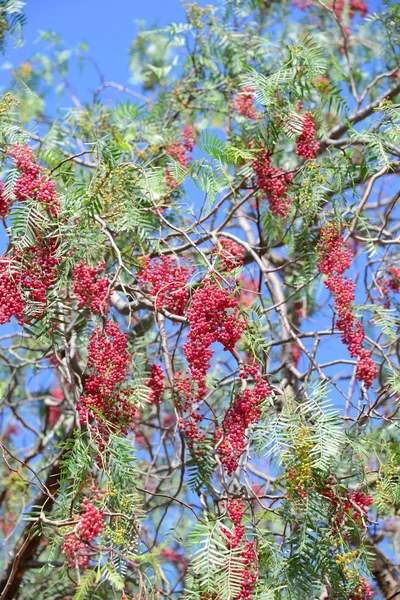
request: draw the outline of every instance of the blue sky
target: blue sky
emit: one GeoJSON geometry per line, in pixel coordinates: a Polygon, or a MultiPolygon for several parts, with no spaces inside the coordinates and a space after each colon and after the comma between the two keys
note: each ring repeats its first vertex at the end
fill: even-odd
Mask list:
{"type": "MultiPolygon", "coordinates": [[[[59,33],[65,41],[67,47],[73,47],[82,41],[88,44],[89,48],[88,54],[95,58],[101,67],[106,79],[126,83],[129,78],[127,50],[137,31],[136,21],[144,20],[150,25],[156,24],[163,26],[171,22],[183,21],[185,14],[180,0],[102,0],[28,0],[25,7],[27,22],[24,33],[25,43],[22,48],[10,50],[9,55],[3,62],[3,67],[7,59],[14,65],[29,57],[41,47],[36,43],[39,30],[50,30],[59,33]]],[[[199,5],[218,4],[209,0],[198,0],[199,5]]],[[[4,75],[0,80],[4,83],[4,75]]]]}

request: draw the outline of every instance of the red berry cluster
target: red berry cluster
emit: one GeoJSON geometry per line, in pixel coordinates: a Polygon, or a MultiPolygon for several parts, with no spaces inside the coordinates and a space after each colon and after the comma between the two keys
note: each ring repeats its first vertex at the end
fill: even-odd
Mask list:
{"type": "MultiPolygon", "coordinates": [[[[362,17],[365,17],[368,13],[368,7],[364,0],[350,0],[348,6],[348,14],[350,18],[354,18],[356,12],[359,12],[362,17]]],[[[343,20],[343,14],[345,10],[345,0],[336,0],[329,5],[334,11],[339,20],[343,20]]]]}
{"type": "Polygon", "coordinates": [[[245,536],[245,527],[241,524],[245,509],[245,504],[240,500],[235,500],[229,499],[227,505],[227,511],[234,527],[232,532],[224,527],[224,533],[228,539],[227,546],[233,549],[240,548],[240,555],[244,569],[239,572],[242,580],[239,594],[233,600],[249,600],[251,599],[254,586],[258,579],[258,571],[256,567],[256,554],[254,542],[252,541],[247,542],[245,536]]]}
{"type": "Polygon", "coordinates": [[[370,585],[365,579],[361,577],[357,582],[356,589],[352,592],[348,598],[348,600],[371,600],[374,595],[370,585]]]}
{"type": "Polygon", "coordinates": [[[0,218],[4,219],[9,213],[10,211],[10,199],[6,197],[4,183],[0,181],[0,218]]]}
{"type": "Polygon", "coordinates": [[[67,559],[68,566],[73,567],[79,566],[83,570],[88,567],[89,557],[88,553],[90,542],[101,534],[104,528],[104,513],[96,508],[86,497],[81,504],[82,513],[79,518],[79,522],[76,529],[76,533],[71,533],[66,536],[62,549],[67,559]]]}
{"type": "Polygon", "coordinates": [[[137,279],[142,286],[146,287],[147,291],[154,299],[154,305],[156,309],[166,308],[171,312],[177,315],[183,315],[188,301],[188,296],[187,283],[194,270],[192,266],[182,266],[177,263],[177,260],[169,256],[164,256],[151,260],[147,257],[142,257],[142,268],[137,274],[137,279]]]}
{"type": "Polygon", "coordinates": [[[108,279],[99,277],[105,266],[104,262],[95,267],[91,267],[83,262],[76,265],[74,268],[72,279],[74,287],[74,292],[77,298],[79,307],[90,308],[93,312],[101,315],[105,315],[107,311],[107,303],[108,279]]]}
{"type": "Polygon", "coordinates": [[[9,322],[14,315],[20,323],[29,322],[31,318],[41,318],[47,299],[47,290],[55,283],[57,276],[57,268],[61,260],[56,254],[57,250],[57,241],[53,238],[37,240],[36,245],[28,246],[21,251],[16,250],[12,256],[4,257],[0,263],[0,325],[9,322]],[[25,314],[28,306],[30,310],[29,314],[25,314]]]}
{"type": "Polygon", "coordinates": [[[40,167],[35,163],[35,159],[30,146],[14,144],[8,151],[8,155],[13,158],[17,168],[21,173],[16,182],[14,188],[14,194],[16,199],[23,202],[27,198],[36,198],[37,201],[45,205],[49,215],[55,218],[58,216],[60,207],[55,188],[54,182],[45,176],[40,176],[40,167]]]}
{"type": "Polygon", "coordinates": [[[301,349],[299,345],[295,342],[291,344],[291,351],[293,363],[293,365],[297,368],[301,355],[301,349]]]}
{"type": "Polygon", "coordinates": [[[106,444],[110,430],[126,433],[128,425],[133,418],[136,408],[129,400],[131,393],[129,387],[123,389],[122,385],[127,377],[130,358],[127,348],[127,335],[120,332],[118,324],[108,319],[103,332],[98,326],[93,332],[90,339],[88,350],[88,361],[87,366],[90,373],[84,385],[84,392],[79,401],[78,410],[81,422],[90,425],[96,436],[101,450],[106,444]],[[103,418],[98,419],[93,408],[100,412],[103,418]]]}
{"type": "Polygon", "coordinates": [[[380,278],[377,282],[377,286],[384,299],[384,308],[390,308],[390,300],[389,295],[390,291],[395,293],[400,292],[400,268],[396,267],[391,267],[387,269],[387,279],[380,278]]]}
{"type": "Polygon", "coordinates": [[[57,256],[58,244],[56,238],[48,238],[46,239],[38,239],[36,245],[30,246],[20,252],[15,250],[15,255],[21,266],[21,285],[25,293],[27,300],[33,303],[43,305],[32,312],[35,317],[40,317],[43,307],[46,303],[47,290],[55,284],[57,277],[57,268],[61,261],[61,258],[57,256]]]}
{"type": "Polygon", "coordinates": [[[346,495],[343,497],[336,492],[332,486],[332,480],[320,491],[322,496],[326,498],[332,506],[334,510],[333,515],[335,527],[339,529],[346,525],[350,519],[360,527],[365,529],[366,525],[366,519],[368,516],[368,507],[373,504],[373,496],[359,491],[354,492],[346,491],[346,495]]]}
{"type": "Polygon", "coordinates": [[[221,271],[229,272],[238,267],[243,265],[244,255],[243,247],[234,241],[227,238],[221,237],[218,241],[218,245],[214,248],[213,252],[217,254],[219,260],[218,265],[221,271]]]}
{"type": "Polygon", "coordinates": [[[228,409],[224,417],[221,428],[216,431],[215,436],[217,451],[222,463],[230,476],[237,467],[239,459],[246,446],[246,432],[249,426],[257,422],[261,413],[261,403],[271,392],[270,387],[261,374],[256,364],[245,364],[241,370],[241,379],[246,380],[251,376],[254,381],[254,385],[252,389],[247,387],[238,394],[232,407],[228,409]]]}
{"type": "Polygon", "coordinates": [[[188,340],[183,347],[190,369],[193,380],[197,383],[198,389],[197,398],[202,398],[206,395],[205,377],[210,365],[213,352],[209,347],[216,342],[222,343],[225,351],[232,350],[242,334],[245,327],[244,321],[240,320],[238,310],[238,301],[224,288],[206,279],[193,294],[191,303],[187,313],[190,325],[188,340]]]}
{"type": "Polygon", "coordinates": [[[322,227],[318,249],[319,258],[318,263],[318,268],[321,273],[327,276],[325,283],[326,287],[330,290],[334,298],[334,306],[339,318],[337,322],[337,327],[342,333],[342,341],[347,346],[352,357],[358,357],[356,372],[357,379],[364,382],[366,387],[370,387],[377,374],[377,369],[370,352],[363,348],[364,330],[362,325],[356,318],[353,312],[352,303],[355,298],[355,285],[351,279],[343,276],[344,272],[350,267],[352,256],[350,250],[345,247],[342,232],[333,221],[322,227]]]}
{"type": "Polygon", "coordinates": [[[265,149],[263,150],[252,166],[256,174],[258,187],[264,192],[269,202],[272,214],[283,217],[287,216],[291,208],[291,202],[287,195],[287,189],[293,178],[293,174],[285,172],[271,165],[270,156],[265,149]]]}
{"type": "Polygon", "coordinates": [[[191,155],[186,153],[192,152],[194,145],[195,141],[194,132],[193,128],[189,126],[185,126],[182,133],[183,140],[173,142],[167,146],[167,152],[169,156],[170,156],[180,164],[187,168],[191,160],[191,155]]]}
{"type": "Polygon", "coordinates": [[[151,377],[146,383],[146,384],[151,390],[149,397],[149,401],[154,404],[161,404],[162,398],[164,391],[164,373],[161,364],[153,364],[150,371],[151,377]]]}
{"type": "Polygon", "coordinates": [[[18,263],[14,258],[7,258],[3,257],[0,263],[0,323],[1,325],[9,322],[14,315],[21,323],[24,315],[25,302],[21,294],[21,275],[18,263]]]}
{"type": "Polygon", "coordinates": [[[233,110],[237,111],[240,116],[253,120],[257,118],[257,114],[254,105],[254,101],[255,91],[249,87],[245,87],[240,93],[235,96],[231,103],[231,106],[233,110]]]}
{"type": "Polygon", "coordinates": [[[303,120],[303,126],[302,131],[300,135],[297,139],[297,145],[296,154],[301,157],[308,159],[314,159],[319,149],[320,145],[315,139],[316,130],[312,114],[308,111],[302,116],[303,120]]]}
{"type": "Polygon", "coordinates": [[[180,371],[175,374],[174,384],[179,396],[177,404],[182,414],[188,413],[185,417],[183,416],[179,419],[178,424],[180,428],[184,433],[186,437],[189,449],[194,452],[197,456],[204,456],[203,443],[205,439],[205,434],[199,430],[199,424],[204,416],[200,412],[199,402],[201,398],[196,398],[193,392],[191,380],[180,371]]]}

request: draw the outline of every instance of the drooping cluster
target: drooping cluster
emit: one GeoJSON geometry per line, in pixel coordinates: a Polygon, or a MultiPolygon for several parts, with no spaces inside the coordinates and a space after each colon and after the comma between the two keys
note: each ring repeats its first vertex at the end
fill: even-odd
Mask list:
{"type": "Polygon", "coordinates": [[[336,529],[342,531],[343,527],[352,522],[362,529],[366,529],[367,525],[366,520],[368,517],[368,509],[373,503],[373,499],[372,495],[364,493],[360,491],[350,492],[350,490],[346,490],[346,494],[342,496],[336,492],[333,486],[334,482],[331,478],[324,487],[319,492],[323,497],[327,499],[333,508],[332,512],[334,525],[336,529]]]}
{"type": "Polygon", "coordinates": [[[3,219],[9,214],[10,210],[10,200],[11,199],[6,196],[4,183],[0,180],[0,218],[3,219]]]}
{"type": "Polygon", "coordinates": [[[366,387],[370,387],[377,374],[377,369],[370,352],[363,348],[364,330],[361,322],[357,321],[353,311],[352,304],[355,298],[355,285],[352,280],[344,276],[344,272],[350,267],[352,256],[350,250],[346,248],[343,238],[342,232],[333,221],[322,228],[318,250],[318,270],[326,276],[325,284],[334,297],[334,307],[338,314],[337,327],[342,333],[342,341],[348,348],[350,356],[358,358],[356,370],[356,376],[358,380],[363,381],[366,387]]]}
{"type": "Polygon", "coordinates": [[[79,521],[75,531],[66,536],[62,549],[67,559],[68,566],[73,567],[79,566],[83,571],[88,567],[89,561],[90,543],[104,531],[104,512],[98,509],[85,497],[80,507],[82,511],[79,517],[79,521]]]}
{"type": "Polygon", "coordinates": [[[231,106],[233,110],[237,111],[240,116],[253,120],[257,118],[257,113],[254,104],[255,90],[249,87],[244,87],[242,91],[237,94],[233,99],[231,103],[231,106]]]}
{"type": "Polygon", "coordinates": [[[200,406],[201,398],[197,397],[192,388],[192,383],[189,377],[180,371],[175,373],[174,384],[175,388],[178,393],[177,404],[182,416],[179,418],[178,425],[185,435],[187,443],[189,449],[199,457],[204,455],[203,443],[205,439],[205,434],[200,430],[199,425],[202,420],[203,416],[200,410],[200,406]]]}
{"type": "Polygon", "coordinates": [[[105,267],[105,263],[100,264],[96,267],[91,267],[83,262],[75,265],[72,278],[74,293],[78,301],[78,306],[82,307],[89,308],[96,314],[105,315],[107,311],[107,302],[108,278],[99,276],[105,267]]]}
{"type": "Polygon", "coordinates": [[[232,350],[244,331],[245,323],[239,318],[238,309],[238,301],[230,292],[207,279],[202,284],[193,294],[191,303],[187,313],[190,325],[188,340],[183,346],[193,380],[197,383],[197,395],[200,399],[206,395],[205,377],[210,365],[213,352],[209,347],[216,342],[221,343],[226,351],[232,350]]]}
{"type": "Polygon", "coordinates": [[[315,483],[311,452],[314,446],[312,439],[312,430],[307,426],[302,424],[296,433],[296,443],[290,456],[284,460],[284,464],[286,473],[287,487],[288,498],[295,499],[299,498],[303,499],[307,498],[309,492],[315,483]]]}
{"type": "Polygon", "coordinates": [[[15,144],[8,149],[8,155],[13,159],[16,166],[21,174],[17,179],[13,190],[16,200],[23,202],[28,198],[35,199],[46,207],[48,214],[55,218],[58,216],[60,207],[54,183],[53,181],[41,173],[40,167],[36,164],[34,156],[30,146],[15,144]]]}
{"type": "MultiPolygon", "coordinates": [[[[234,600],[249,600],[251,599],[254,586],[258,579],[257,559],[255,545],[253,541],[246,541],[245,528],[242,524],[242,520],[245,512],[245,504],[239,499],[235,500],[229,499],[227,505],[227,513],[233,525],[233,531],[224,527],[224,533],[227,538],[227,547],[234,549],[238,548],[240,551],[241,564],[240,575],[241,582],[240,591],[234,600]]],[[[231,565],[227,567],[232,569],[231,565]]]]}
{"type": "Polygon", "coordinates": [[[151,389],[149,396],[150,403],[155,404],[160,404],[161,402],[164,391],[164,373],[161,364],[152,364],[150,372],[150,379],[146,383],[147,387],[151,389]]]}
{"type": "Polygon", "coordinates": [[[247,387],[239,392],[231,408],[227,410],[220,428],[215,431],[215,439],[217,451],[229,477],[238,466],[239,459],[246,447],[246,430],[253,424],[257,422],[261,414],[261,406],[262,402],[271,392],[270,387],[260,372],[258,367],[255,363],[244,365],[241,370],[241,377],[242,381],[246,381],[249,377],[253,378],[254,384],[252,388],[247,387]]]}
{"type": "Polygon", "coordinates": [[[49,239],[38,238],[37,243],[24,249],[23,251],[15,251],[15,258],[18,260],[21,267],[21,284],[28,302],[32,303],[32,312],[35,317],[39,317],[46,303],[47,291],[55,284],[57,277],[57,269],[62,259],[57,255],[58,243],[54,237],[49,239]],[[34,308],[37,304],[37,309],[34,308]]]}
{"type": "MultiPolygon", "coordinates": [[[[364,0],[351,0],[348,4],[348,15],[350,19],[354,18],[357,12],[364,18],[368,13],[368,7],[364,0]]],[[[338,19],[341,21],[343,20],[344,13],[346,5],[345,4],[345,0],[335,0],[329,4],[329,7],[333,9],[338,19]]],[[[306,10],[310,8],[313,4],[312,0],[293,0],[293,5],[297,7],[301,10],[306,10]]],[[[345,31],[348,35],[349,31],[348,28],[345,28],[345,31]]]]}
{"type": "Polygon", "coordinates": [[[131,391],[129,386],[122,386],[127,378],[130,358],[127,348],[127,335],[120,332],[118,324],[108,319],[103,331],[98,326],[94,330],[89,341],[87,367],[89,375],[84,384],[84,393],[81,397],[78,406],[80,421],[87,424],[93,431],[99,444],[100,449],[104,447],[111,431],[126,433],[129,425],[135,415],[136,407],[130,400],[131,391]]]}
{"type": "Polygon", "coordinates": [[[351,594],[347,600],[370,600],[373,598],[374,594],[369,583],[362,576],[357,581],[355,590],[351,594]]]}
{"type": "Polygon", "coordinates": [[[14,315],[17,318],[18,322],[22,322],[24,314],[25,303],[21,293],[21,273],[17,262],[12,258],[3,257],[0,263],[0,324],[2,325],[9,322],[14,315]]]}
{"type": "Polygon", "coordinates": [[[142,258],[142,268],[137,274],[137,279],[141,285],[145,287],[149,295],[154,298],[154,306],[157,310],[164,308],[177,315],[183,315],[188,299],[187,283],[194,270],[192,266],[179,265],[177,260],[169,256],[164,256],[151,260],[147,257],[142,258]]]}
{"type": "Polygon", "coordinates": [[[270,155],[264,149],[257,158],[253,165],[254,170],[256,174],[257,182],[258,187],[264,192],[269,203],[272,214],[283,217],[287,216],[291,208],[291,201],[287,194],[288,187],[293,178],[293,173],[286,173],[282,170],[271,165],[270,155]]]}
{"type": "Polygon", "coordinates": [[[386,279],[384,276],[379,278],[377,281],[377,286],[380,292],[383,297],[383,306],[388,309],[389,309],[391,305],[390,298],[390,292],[396,293],[400,292],[400,268],[396,267],[389,267],[386,271],[386,279]]]}
{"type": "Polygon", "coordinates": [[[243,247],[233,240],[222,237],[218,241],[218,245],[214,248],[213,252],[218,254],[218,265],[221,271],[229,272],[238,267],[243,265],[244,255],[243,247]]]}
{"type": "Polygon", "coordinates": [[[192,157],[190,155],[193,149],[195,142],[195,134],[193,128],[190,126],[185,126],[183,130],[182,137],[182,141],[177,141],[173,142],[167,146],[167,152],[169,156],[170,156],[180,164],[185,167],[188,167],[192,157]]]}
{"type": "Polygon", "coordinates": [[[308,159],[314,159],[320,147],[320,143],[316,141],[315,136],[316,132],[314,120],[312,114],[308,111],[302,115],[303,122],[303,126],[302,131],[300,135],[296,141],[297,145],[296,154],[301,157],[308,159]]]}
{"type": "MultiPolygon", "coordinates": [[[[368,14],[368,7],[364,0],[350,0],[348,4],[348,16],[353,19],[358,11],[363,18],[368,14]]],[[[344,13],[346,6],[345,0],[335,0],[329,5],[334,11],[338,19],[342,21],[344,13]]]]}
{"type": "Polygon", "coordinates": [[[57,241],[53,238],[38,239],[35,245],[28,246],[20,250],[15,250],[13,254],[2,258],[0,265],[0,325],[9,322],[14,315],[20,323],[29,322],[31,318],[40,318],[47,303],[47,292],[54,284],[57,278],[57,268],[62,259],[57,256],[57,241]]]}

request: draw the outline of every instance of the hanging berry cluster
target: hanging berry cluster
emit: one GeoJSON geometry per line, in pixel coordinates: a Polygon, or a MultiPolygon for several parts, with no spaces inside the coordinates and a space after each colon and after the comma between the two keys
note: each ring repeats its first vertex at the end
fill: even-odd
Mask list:
{"type": "Polygon", "coordinates": [[[262,401],[272,392],[269,386],[260,372],[258,367],[255,363],[244,365],[241,369],[241,378],[243,382],[247,381],[250,376],[254,379],[254,385],[251,389],[247,387],[238,394],[231,408],[229,408],[225,415],[221,427],[215,431],[215,438],[217,451],[222,463],[226,469],[229,477],[238,466],[239,459],[246,447],[246,432],[249,426],[257,422],[260,418],[262,401]]]}
{"type": "Polygon", "coordinates": [[[187,283],[194,270],[192,266],[182,266],[178,264],[177,260],[169,256],[164,256],[151,260],[147,257],[141,258],[141,268],[137,275],[137,280],[146,290],[150,296],[154,298],[154,307],[158,310],[164,308],[168,309],[171,313],[178,315],[183,315],[188,301],[188,296],[187,283]]]}
{"type": "Polygon", "coordinates": [[[303,124],[301,133],[296,142],[297,146],[296,153],[297,155],[306,159],[314,159],[320,147],[319,142],[315,140],[315,136],[316,132],[314,120],[312,114],[308,111],[302,115],[303,124]]]}
{"type": "Polygon", "coordinates": [[[345,0],[336,0],[329,5],[334,11],[339,20],[343,20],[344,13],[347,6],[348,15],[351,19],[355,17],[356,12],[359,12],[362,17],[365,17],[368,13],[368,8],[366,3],[362,0],[349,0],[348,6],[345,2],[345,0]]]}
{"type": "Polygon", "coordinates": [[[380,278],[377,282],[377,286],[379,290],[383,297],[383,303],[384,307],[389,309],[391,304],[389,296],[390,292],[396,293],[400,292],[400,268],[396,267],[389,267],[386,272],[387,275],[386,279],[380,278]]]}
{"type": "Polygon", "coordinates": [[[102,533],[104,526],[104,513],[96,508],[86,497],[80,507],[82,512],[79,517],[79,521],[75,532],[68,534],[65,539],[62,549],[67,559],[67,565],[72,568],[78,566],[83,570],[87,569],[89,563],[90,547],[91,542],[102,533]]]}
{"type": "Polygon", "coordinates": [[[150,379],[146,382],[146,386],[150,388],[151,392],[150,391],[149,399],[150,403],[155,404],[160,404],[161,402],[164,391],[164,373],[161,364],[152,364],[150,372],[150,379]]]}
{"type": "Polygon", "coordinates": [[[334,481],[331,477],[328,482],[319,492],[329,502],[333,509],[332,513],[333,517],[333,524],[335,529],[342,532],[344,527],[351,523],[356,524],[358,528],[366,529],[368,516],[368,507],[373,504],[373,499],[372,495],[364,493],[360,491],[351,492],[347,489],[344,496],[339,495],[334,487],[334,481]]]}
{"type": "Polygon", "coordinates": [[[2,258],[0,265],[0,325],[9,322],[14,315],[19,323],[28,322],[33,318],[41,318],[47,303],[47,292],[55,283],[57,279],[57,268],[62,259],[57,256],[58,242],[53,238],[38,238],[35,245],[28,246],[21,250],[14,250],[14,254],[2,258]]]}
{"type": "Polygon", "coordinates": [[[213,252],[218,255],[218,266],[220,270],[227,273],[242,265],[244,260],[244,254],[243,247],[239,244],[232,240],[227,238],[221,237],[218,241],[218,245],[214,248],[213,252]]]}
{"type": "Polygon", "coordinates": [[[81,397],[78,406],[80,421],[87,424],[93,432],[101,450],[106,445],[110,432],[126,433],[129,425],[135,414],[136,408],[129,398],[131,391],[129,386],[122,387],[127,378],[130,358],[127,348],[127,335],[120,332],[118,324],[108,319],[103,332],[99,327],[95,328],[91,336],[88,348],[88,359],[87,366],[89,375],[84,385],[84,393],[81,397]],[[96,414],[100,412],[100,418],[96,414]]]}
{"type": "Polygon", "coordinates": [[[93,313],[99,314],[104,316],[107,311],[107,303],[108,279],[99,277],[105,266],[104,262],[95,267],[91,267],[83,262],[75,265],[72,277],[74,293],[77,299],[79,307],[90,308],[93,313]]]}
{"type": "Polygon", "coordinates": [[[180,164],[185,167],[188,167],[191,160],[190,154],[193,150],[195,142],[195,136],[193,128],[190,126],[185,126],[183,130],[182,137],[182,141],[177,141],[173,142],[167,146],[167,152],[169,156],[170,156],[180,164]]]}
{"type": "Polygon", "coordinates": [[[187,312],[190,327],[188,335],[188,341],[182,346],[188,362],[192,377],[197,386],[197,396],[202,399],[206,393],[205,377],[210,365],[211,359],[214,353],[210,348],[213,343],[218,342],[222,344],[225,351],[233,350],[245,327],[244,321],[239,318],[238,307],[238,301],[224,288],[206,279],[193,294],[190,306],[187,312]]]}
{"type": "Polygon", "coordinates": [[[237,112],[241,116],[253,120],[257,119],[257,113],[254,104],[255,90],[249,87],[244,87],[242,91],[235,96],[232,101],[231,104],[232,109],[237,112]]]}
{"type": "Polygon", "coordinates": [[[293,178],[293,174],[285,172],[271,165],[271,157],[266,150],[263,150],[252,165],[256,174],[257,185],[262,191],[269,202],[271,213],[277,216],[286,217],[291,209],[291,201],[287,194],[287,190],[293,178]]]}
{"type": "Polygon", "coordinates": [[[352,304],[355,298],[355,283],[350,279],[342,275],[350,267],[352,256],[350,250],[346,248],[341,231],[333,221],[322,227],[318,249],[318,270],[326,276],[325,284],[334,297],[334,306],[339,318],[337,322],[337,327],[342,333],[342,341],[348,348],[351,357],[358,357],[356,372],[357,379],[364,382],[366,388],[370,387],[377,374],[377,369],[370,352],[363,348],[364,330],[361,322],[357,320],[354,314],[352,304]]]}
{"type": "MultiPolygon", "coordinates": [[[[241,583],[239,595],[235,596],[234,600],[250,600],[251,598],[254,586],[258,579],[258,570],[256,566],[256,551],[254,541],[246,541],[245,532],[245,528],[242,524],[242,520],[245,512],[245,504],[240,500],[235,500],[229,499],[227,505],[227,513],[233,525],[233,531],[224,527],[224,533],[227,538],[227,547],[231,549],[239,549],[243,569],[240,570],[241,583]]],[[[232,570],[231,566],[227,567],[232,570]]]]}
{"type": "Polygon", "coordinates": [[[21,174],[16,181],[13,192],[17,201],[24,202],[27,198],[34,199],[39,203],[44,205],[49,215],[55,218],[58,217],[60,207],[54,183],[51,179],[41,174],[40,167],[35,163],[35,159],[32,151],[29,146],[16,144],[10,147],[7,153],[14,161],[15,165],[21,174]]]}
{"type": "Polygon", "coordinates": [[[10,211],[10,206],[11,202],[10,198],[6,196],[5,188],[4,184],[1,180],[0,183],[0,218],[4,219],[9,213],[10,211]]]}

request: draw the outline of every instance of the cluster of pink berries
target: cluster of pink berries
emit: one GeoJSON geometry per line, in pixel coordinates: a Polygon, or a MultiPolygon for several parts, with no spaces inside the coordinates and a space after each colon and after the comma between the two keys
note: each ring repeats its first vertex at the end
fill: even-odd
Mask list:
{"type": "Polygon", "coordinates": [[[339,529],[343,527],[350,519],[360,527],[365,528],[366,526],[365,520],[368,516],[368,509],[373,503],[373,496],[359,491],[354,492],[346,491],[346,495],[343,497],[337,494],[332,485],[333,480],[330,480],[319,492],[323,497],[327,499],[333,508],[334,522],[335,526],[339,529]]]}
{"type": "Polygon", "coordinates": [[[21,173],[16,182],[14,188],[14,195],[17,200],[22,202],[29,198],[34,198],[40,203],[44,204],[50,216],[55,218],[58,216],[60,207],[55,188],[54,182],[45,176],[40,176],[40,167],[35,163],[35,159],[32,151],[29,146],[15,144],[8,150],[8,154],[14,161],[17,168],[21,173]]]}
{"type": "Polygon", "coordinates": [[[203,444],[206,435],[198,428],[203,416],[200,411],[200,404],[201,398],[194,397],[191,380],[180,371],[175,374],[174,384],[179,396],[177,404],[182,414],[187,413],[187,416],[181,416],[178,422],[178,426],[184,433],[190,450],[200,457],[204,455],[203,444]]]}
{"type": "Polygon", "coordinates": [[[188,153],[192,152],[195,142],[195,134],[193,128],[190,126],[185,126],[183,130],[182,141],[175,141],[168,145],[167,150],[168,155],[170,156],[180,164],[185,167],[189,167],[188,166],[192,157],[188,153]]]}
{"type": "Polygon", "coordinates": [[[358,580],[356,588],[349,596],[348,600],[371,600],[374,595],[370,584],[362,577],[358,580]]]}
{"type": "Polygon", "coordinates": [[[238,394],[232,407],[228,409],[224,417],[221,427],[215,433],[215,438],[217,451],[222,463],[226,469],[229,477],[238,466],[239,459],[246,446],[246,432],[249,426],[257,422],[261,413],[261,406],[262,402],[271,392],[270,387],[260,372],[258,367],[255,363],[244,365],[241,369],[241,379],[246,380],[251,376],[254,381],[254,385],[251,389],[247,387],[238,394]]]}
{"type": "Polygon", "coordinates": [[[162,398],[164,391],[164,373],[161,364],[153,364],[150,371],[150,379],[145,383],[151,390],[149,397],[150,403],[155,404],[161,404],[162,398]]]}
{"type": "Polygon", "coordinates": [[[188,296],[187,283],[194,270],[192,266],[182,266],[177,263],[177,260],[169,256],[164,256],[151,260],[147,257],[141,258],[142,266],[141,270],[137,274],[137,279],[141,285],[145,287],[148,292],[154,299],[154,306],[157,310],[164,308],[177,315],[183,315],[188,301],[188,296]]]}
{"type": "Polygon", "coordinates": [[[385,280],[381,278],[378,280],[377,285],[380,292],[383,296],[384,301],[383,303],[385,308],[390,308],[390,299],[389,294],[391,291],[395,293],[400,292],[400,267],[389,267],[387,270],[387,277],[385,280]]]}
{"type": "Polygon", "coordinates": [[[73,567],[79,566],[83,571],[88,567],[89,559],[89,547],[92,540],[99,536],[102,532],[104,528],[104,513],[96,508],[86,497],[81,504],[82,512],[79,517],[79,522],[76,529],[76,533],[71,533],[66,536],[62,549],[67,559],[68,566],[73,567]]]}
{"type": "Polygon", "coordinates": [[[297,145],[296,154],[301,157],[308,159],[314,159],[320,147],[320,143],[314,138],[316,133],[314,120],[312,115],[308,110],[303,116],[303,126],[302,131],[300,135],[297,139],[297,145]]]}
{"type": "Polygon", "coordinates": [[[73,272],[72,278],[74,289],[74,293],[77,299],[79,307],[90,308],[93,312],[104,316],[107,311],[107,303],[108,279],[99,277],[100,273],[104,270],[105,263],[101,263],[96,267],[91,267],[83,262],[76,265],[73,272]]]}
{"type": "Polygon", "coordinates": [[[234,549],[239,548],[242,565],[244,569],[240,571],[241,582],[241,586],[239,594],[233,600],[249,600],[251,599],[254,586],[258,579],[258,571],[256,567],[256,554],[254,542],[246,542],[245,533],[245,527],[241,524],[245,510],[245,504],[240,500],[235,500],[229,499],[227,505],[227,512],[234,527],[232,532],[224,527],[224,533],[228,539],[227,543],[228,547],[234,549]]]}
{"type": "Polygon", "coordinates": [[[218,254],[218,265],[221,271],[225,272],[229,272],[238,267],[243,265],[244,255],[243,247],[239,244],[232,240],[227,238],[221,237],[218,241],[218,245],[214,248],[213,252],[218,254]]]}
{"type": "Polygon", "coordinates": [[[257,120],[257,113],[255,109],[254,104],[255,91],[249,87],[245,87],[241,92],[234,97],[231,103],[231,106],[233,110],[237,111],[240,116],[250,119],[257,120]]]}
{"type": "Polygon", "coordinates": [[[9,322],[14,315],[20,323],[29,322],[31,318],[41,318],[46,302],[48,289],[55,284],[57,276],[57,268],[61,260],[57,255],[57,241],[53,238],[37,240],[36,245],[28,246],[21,251],[16,250],[12,256],[3,257],[0,263],[0,325],[9,322]],[[30,314],[24,313],[29,304],[30,314]]]}
{"type": "Polygon", "coordinates": [[[136,408],[129,400],[131,393],[129,387],[122,388],[127,376],[130,358],[127,348],[127,335],[120,332],[118,324],[108,319],[103,332],[98,326],[92,333],[88,348],[88,361],[87,366],[90,374],[85,383],[84,387],[85,391],[79,400],[78,410],[81,422],[89,425],[96,436],[100,449],[104,448],[107,441],[110,429],[122,433],[126,433],[128,426],[135,414],[136,408]],[[96,411],[100,412],[102,418],[96,419],[96,411]]]}
{"type": "Polygon", "coordinates": [[[2,258],[0,265],[0,324],[4,324],[9,322],[14,315],[17,319],[21,323],[24,315],[25,303],[21,294],[21,274],[17,261],[13,258],[2,258]]]}
{"type": "Polygon", "coordinates": [[[293,178],[293,174],[285,172],[271,165],[270,155],[264,149],[254,162],[253,167],[256,174],[258,187],[264,192],[269,202],[272,214],[283,217],[287,216],[291,208],[291,202],[287,195],[287,189],[293,178]]]}
{"type": "MultiPolygon", "coordinates": [[[[365,17],[368,13],[368,7],[364,0],[350,0],[348,6],[348,14],[350,18],[354,18],[356,12],[359,12],[362,17],[365,17]]],[[[345,0],[334,0],[330,6],[334,11],[339,20],[343,20],[343,14],[345,10],[345,0]]]]}
{"type": "MultiPolygon", "coordinates": [[[[354,18],[356,12],[359,12],[362,17],[365,17],[368,13],[368,8],[366,3],[362,0],[350,0],[348,7],[348,15],[350,18],[354,18]]],[[[343,19],[343,15],[345,8],[345,0],[335,0],[328,5],[333,9],[336,15],[341,22],[343,19]]],[[[313,4],[312,0],[294,0],[293,5],[297,7],[301,10],[305,10],[311,7],[313,4]]],[[[349,32],[347,27],[345,30],[348,35],[349,32]]]]}
{"type": "Polygon", "coordinates": [[[10,198],[6,197],[4,182],[0,181],[0,218],[4,219],[9,213],[10,211],[10,198]]]}
{"type": "Polygon", "coordinates": [[[322,228],[318,250],[319,255],[318,268],[321,273],[327,276],[325,283],[326,287],[330,290],[334,298],[334,306],[339,318],[337,322],[337,327],[342,333],[342,341],[347,346],[352,357],[358,357],[356,372],[357,379],[364,382],[366,388],[370,387],[377,374],[377,369],[370,352],[363,348],[364,330],[362,325],[356,318],[353,312],[352,303],[355,298],[355,285],[352,280],[342,275],[350,267],[352,256],[350,250],[346,248],[340,228],[333,221],[322,228]]]}
{"type": "Polygon", "coordinates": [[[187,313],[190,325],[188,340],[183,347],[190,369],[193,380],[197,383],[198,389],[197,396],[202,399],[206,393],[205,377],[210,365],[213,352],[209,347],[216,342],[221,343],[226,351],[232,350],[244,331],[245,323],[239,318],[238,309],[238,301],[224,288],[206,279],[193,294],[191,303],[187,313]]]}

